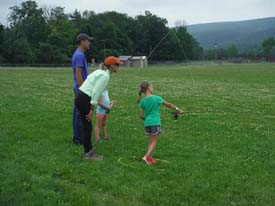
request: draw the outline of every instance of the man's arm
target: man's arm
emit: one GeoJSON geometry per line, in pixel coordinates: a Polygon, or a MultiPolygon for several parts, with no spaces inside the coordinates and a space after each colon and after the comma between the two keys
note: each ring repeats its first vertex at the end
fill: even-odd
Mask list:
{"type": "Polygon", "coordinates": [[[82,77],[82,68],[78,67],[76,69],[76,78],[78,85],[79,88],[83,83],[84,81],[82,77]]]}

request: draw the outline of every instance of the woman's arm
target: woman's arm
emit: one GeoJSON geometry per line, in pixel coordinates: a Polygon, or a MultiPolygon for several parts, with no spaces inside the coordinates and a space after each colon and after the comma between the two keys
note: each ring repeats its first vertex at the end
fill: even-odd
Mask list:
{"type": "Polygon", "coordinates": [[[185,113],[183,111],[183,110],[177,107],[171,103],[170,103],[166,101],[164,101],[163,104],[167,107],[171,109],[173,109],[177,111],[181,114],[185,113]]]}
{"type": "Polygon", "coordinates": [[[108,84],[108,77],[106,75],[102,75],[98,80],[97,78],[97,81],[93,90],[91,97],[91,104],[96,106],[97,102],[98,102],[98,98],[101,96],[103,92],[106,88],[108,84]]]}
{"type": "Polygon", "coordinates": [[[93,90],[91,97],[90,105],[91,105],[90,113],[86,115],[86,119],[89,123],[92,119],[92,114],[94,109],[98,102],[99,97],[101,96],[103,91],[104,91],[108,84],[108,79],[107,77],[103,75],[100,79],[98,79],[93,90]]]}

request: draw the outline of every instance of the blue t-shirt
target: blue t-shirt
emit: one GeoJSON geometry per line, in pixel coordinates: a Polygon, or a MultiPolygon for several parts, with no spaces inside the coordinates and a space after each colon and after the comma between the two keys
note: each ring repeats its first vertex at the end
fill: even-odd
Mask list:
{"type": "Polygon", "coordinates": [[[79,86],[77,82],[76,75],[76,68],[81,68],[82,70],[82,77],[84,81],[87,78],[88,74],[88,65],[84,54],[85,53],[78,49],[77,48],[73,55],[72,60],[73,77],[74,79],[74,90],[76,93],[79,89],[79,86]]]}
{"type": "MultiPolygon", "coordinates": [[[[102,93],[101,98],[102,103],[105,107],[109,107],[110,105],[110,101],[108,93],[108,91],[106,90],[102,93]]],[[[105,111],[107,110],[98,105],[97,107],[97,111],[96,114],[106,114],[107,111],[105,111]]]]}

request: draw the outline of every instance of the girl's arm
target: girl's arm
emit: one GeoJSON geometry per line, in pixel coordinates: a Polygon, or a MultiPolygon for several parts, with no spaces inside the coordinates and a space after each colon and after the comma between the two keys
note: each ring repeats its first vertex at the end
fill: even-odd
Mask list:
{"type": "Polygon", "coordinates": [[[115,99],[114,101],[113,99],[110,104],[110,107],[107,109],[111,110],[112,108],[116,103],[115,99]]]}
{"type": "Polygon", "coordinates": [[[103,104],[102,99],[103,96],[99,97],[98,101],[98,105],[107,111],[107,115],[109,113],[112,108],[115,104],[116,102],[112,100],[109,107],[107,107],[103,104]]]}
{"type": "Polygon", "coordinates": [[[173,109],[177,111],[181,114],[185,113],[183,111],[183,110],[177,107],[171,103],[170,103],[166,101],[164,101],[163,104],[167,107],[173,109]]]}
{"type": "Polygon", "coordinates": [[[144,111],[141,109],[139,114],[140,118],[144,120],[145,119],[144,116],[144,111]]]}

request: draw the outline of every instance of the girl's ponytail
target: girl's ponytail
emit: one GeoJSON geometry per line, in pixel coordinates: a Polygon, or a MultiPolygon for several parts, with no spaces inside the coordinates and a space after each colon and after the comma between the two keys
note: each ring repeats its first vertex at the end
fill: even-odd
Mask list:
{"type": "Polygon", "coordinates": [[[137,103],[139,103],[141,99],[142,93],[141,89],[138,93],[139,95],[139,99],[138,97],[137,103]]]}
{"type": "Polygon", "coordinates": [[[138,97],[137,103],[139,103],[141,99],[142,93],[145,93],[151,84],[147,81],[146,80],[142,82],[139,87],[139,91],[138,95],[139,93],[139,99],[138,97]]]}

